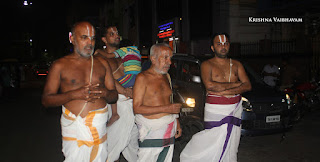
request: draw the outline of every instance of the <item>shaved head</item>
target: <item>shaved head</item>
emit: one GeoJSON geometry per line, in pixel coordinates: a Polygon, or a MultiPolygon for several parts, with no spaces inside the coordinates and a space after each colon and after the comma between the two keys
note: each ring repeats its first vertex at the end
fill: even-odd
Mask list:
{"type": "Polygon", "coordinates": [[[154,44],[150,49],[150,57],[155,57],[157,58],[160,53],[159,50],[162,48],[169,48],[171,51],[171,48],[168,44],[164,43],[157,43],[159,44],[154,44]]]}
{"type": "Polygon", "coordinates": [[[74,46],[75,52],[80,55],[84,57],[88,57],[93,54],[94,50],[95,42],[95,28],[88,22],[85,21],[81,22],[75,23],[72,29],[72,34],[70,38],[71,42],[74,46]]]}
{"type": "Polygon", "coordinates": [[[80,27],[83,27],[90,26],[94,28],[92,24],[90,22],[84,21],[80,21],[82,22],[78,22],[73,25],[71,29],[71,33],[74,34],[75,34],[76,29],[80,27]]]}

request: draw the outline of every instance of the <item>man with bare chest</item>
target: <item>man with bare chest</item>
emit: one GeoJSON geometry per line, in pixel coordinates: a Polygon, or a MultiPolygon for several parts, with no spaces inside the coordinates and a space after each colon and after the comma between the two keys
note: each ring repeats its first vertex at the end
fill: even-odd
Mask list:
{"type": "Polygon", "coordinates": [[[118,99],[116,89],[109,64],[101,59],[93,56],[95,41],[95,29],[89,22],[78,22],[73,26],[70,40],[74,47],[74,52],[66,56],[55,61],[51,66],[44,89],[42,98],[42,102],[45,107],[56,106],[62,106],[61,126],[63,142],[63,152],[65,157],[65,161],[95,161],[99,162],[106,161],[108,155],[106,139],[107,139],[106,127],[108,111],[107,103],[115,103],[118,99]]]}
{"type": "MultiPolygon", "coordinates": [[[[112,162],[117,161],[122,153],[125,158],[128,162],[136,162],[138,158],[137,154],[138,150],[138,131],[134,121],[135,119],[133,112],[132,103],[132,88],[126,88],[121,85],[118,80],[114,80],[116,85],[116,88],[118,92],[118,100],[116,104],[111,104],[112,113],[109,113],[108,130],[107,128],[108,138],[108,161],[112,162]]],[[[101,57],[110,64],[114,78],[117,79],[125,75],[123,66],[121,58],[108,58],[106,53],[112,53],[118,49],[120,42],[120,37],[117,28],[114,26],[109,26],[104,29],[104,33],[102,37],[102,40],[106,46],[106,49],[102,50],[98,49],[94,55],[101,57]]]]}
{"type": "Polygon", "coordinates": [[[205,130],[194,135],[181,154],[180,158],[182,162],[191,161],[237,161],[237,155],[241,132],[240,123],[241,125],[242,102],[240,94],[251,90],[251,85],[244,68],[240,62],[227,57],[230,47],[229,36],[224,33],[213,35],[211,48],[215,55],[216,56],[202,63],[201,68],[201,76],[207,92],[207,95],[204,114],[204,120],[205,130]]]}
{"type": "Polygon", "coordinates": [[[169,45],[163,43],[152,45],[150,52],[150,58],[152,62],[151,67],[147,70],[138,74],[133,90],[133,106],[136,117],[136,121],[139,131],[139,154],[138,152],[139,161],[143,162],[148,161],[163,161],[167,162],[172,161],[174,143],[174,139],[181,136],[181,130],[179,121],[177,118],[179,111],[180,113],[181,104],[172,104],[170,100],[172,93],[170,85],[170,80],[167,73],[170,67],[172,54],[172,51],[169,45]]]}
{"type": "MultiPolygon", "coordinates": [[[[116,79],[125,74],[120,70],[124,68],[121,65],[121,59],[109,59],[101,52],[99,51],[105,51],[109,53],[110,52],[111,53],[118,49],[120,41],[120,37],[117,28],[114,26],[109,26],[104,29],[105,30],[103,36],[102,35],[102,40],[105,44],[106,45],[106,49],[102,50],[103,49],[97,49],[94,55],[100,57],[104,60],[108,62],[111,68],[113,76],[116,79]]],[[[116,104],[111,105],[112,113],[111,117],[108,122],[108,126],[112,125],[112,124],[120,118],[117,112],[117,109],[116,104]]],[[[121,85],[116,82],[115,81],[116,88],[118,92],[118,93],[122,94],[128,91],[124,88],[121,85]]]]}

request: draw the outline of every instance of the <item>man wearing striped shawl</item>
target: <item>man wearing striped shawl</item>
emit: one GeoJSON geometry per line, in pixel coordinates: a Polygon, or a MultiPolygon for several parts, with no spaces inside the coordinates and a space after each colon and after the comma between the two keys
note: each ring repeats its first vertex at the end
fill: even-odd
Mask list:
{"type": "MultiPolygon", "coordinates": [[[[107,142],[108,144],[108,161],[110,162],[119,161],[120,153],[129,162],[136,162],[138,158],[137,154],[138,150],[138,131],[137,127],[135,123],[135,117],[133,113],[132,102],[132,88],[126,88],[121,85],[118,81],[115,81],[116,87],[119,94],[118,96],[118,100],[116,104],[111,104],[111,109],[109,114],[108,129],[107,128],[108,138],[107,142]]],[[[125,75],[122,60],[121,58],[114,58],[113,52],[117,51],[119,45],[123,44],[124,40],[120,41],[120,37],[118,31],[116,27],[112,25],[105,27],[103,36],[101,40],[105,43],[106,49],[102,50],[97,50],[96,55],[101,57],[109,63],[114,77],[116,79],[120,78],[125,75]]]]}

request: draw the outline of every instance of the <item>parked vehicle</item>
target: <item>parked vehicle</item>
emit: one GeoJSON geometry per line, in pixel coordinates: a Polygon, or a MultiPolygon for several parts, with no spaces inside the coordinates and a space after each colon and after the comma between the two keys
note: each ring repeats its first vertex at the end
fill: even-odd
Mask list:
{"type": "Polygon", "coordinates": [[[200,64],[199,60],[193,57],[190,57],[185,54],[174,54],[169,72],[172,81],[174,98],[174,103],[181,103],[182,107],[179,120],[182,128],[182,134],[181,138],[177,139],[175,146],[178,150],[182,150],[192,137],[196,133],[204,129],[203,120],[203,114],[206,94],[204,86],[201,82],[200,75],[200,64]]]}
{"type": "Polygon", "coordinates": [[[303,105],[309,109],[311,109],[311,108],[319,103],[319,100],[317,92],[319,88],[318,85],[318,83],[314,81],[309,81],[311,82],[307,82],[297,85],[296,88],[297,92],[298,90],[298,95],[301,100],[303,103],[303,105]]]}
{"type": "Polygon", "coordinates": [[[244,67],[250,80],[252,86],[252,90],[243,94],[242,95],[243,106],[242,121],[242,135],[265,134],[279,132],[284,132],[292,127],[293,121],[292,117],[293,111],[296,107],[292,102],[290,95],[268,86],[263,81],[260,77],[246,62],[242,61],[244,67]]]}
{"type": "Polygon", "coordinates": [[[6,59],[0,61],[0,70],[2,81],[0,83],[4,84],[8,84],[6,85],[3,86],[5,87],[20,88],[20,73],[19,69],[20,63],[15,59],[6,59]]]}
{"type": "MultiPolygon", "coordinates": [[[[289,95],[271,88],[264,83],[258,74],[245,63],[240,60],[243,64],[245,68],[252,85],[252,91],[243,94],[242,97],[243,103],[242,126],[242,134],[244,135],[272,133],[273,132],[281,132],[290,128],[292,123],[290,115],[293,104],[292,103],[289,95]]],[[[174,98],[174,102],[178,103],[182,103],[183,107],[180,114],[180,118],[183,131],[183,139],[180,138],[181,146],[192,137],[192,135],[204,129],[203,124],[204,107],[205,103],[206,95],[205,87],[201,81],[200,72],[200,66],[203,61],[213,57],[210,55],[201,57],[184,54],[174,54],[169,72],[171,76],[173,86],[174,98]]]]}
{"type": "Polygon", "coordinates": [[[49,66],[47,64],[41,63],[43,64],[39,64],[34,67],[34,74],[38,77],[46,77],[48,74],[49,66]]]}
{"type": "Polygon", "coordinates": [[[303,117],[305,113],[314,109],[318,108],[318,106],[317,106],[320,102],[320,91],[319,82],[315,81],[309,81],[311,82],[299,83],[300,84],[295,83],[292,87],[286,88],[285,87],[284,92],[288,94],[293,100],[293,104],[296,105],[294,111],[294,121],[297,122],[303,117]]]}
{"type": "Polygon", "coordinates": [[[0,98],[6,99],[10,99],[15,98],[19,88],[20,88],[20,74],[19,67],[20,65],[17,59],[3,59],[5,60],[0,60],[0,98]]]}

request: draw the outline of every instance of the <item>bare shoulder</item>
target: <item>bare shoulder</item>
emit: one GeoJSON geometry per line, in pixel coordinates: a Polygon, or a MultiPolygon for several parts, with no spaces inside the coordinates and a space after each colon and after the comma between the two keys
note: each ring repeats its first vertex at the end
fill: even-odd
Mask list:
{"type": "Polygon", "coordinates": [[[118,67],[118,64],[116,59],[110,58],[105,58],[105,62],[106,61],[111,65],[109,66],[113,66],[118,67]]]}
{"type": "Polygon", "coordinates": [[[97,59],[97,61],[105,66],[109,63],[108,62],[103,56],[99,55],[94,55],[96,56],[93,56],[96,61],[97,59]]]}
{"type": "Polygon", "coordinates": [[[112,72],[114,70],[114,66],[115,66],[114,62],[112,60],[105,58],[107,57],[101,56],[95,56],[98,61],[107,69],[110,69],[112,72]]]}
{"type": "Polygon", "coordinates": [[[50,70],[58,70],[63,68],[67,65],[70,64],[71,57],[68,55],[66,56],[65,56],[54,61],[50,67],[50,70]]]}
{"type": "Polygon", "coordinates": [[[142,79],[144,83],[146,83],[153,79],[154,78],[152,73],[151,73],[149,69],[145,71],[143,71],[140,73],[139,73],[137,77],[139,76],[141,79],[141,81],[142,79]]]}
{"type": "Polygon", "coordinates": [[[209,60],[206,60],[201,63],[201,67],[205,67],[209,65],[210,64],[209,60]]]}
{"type": "Polygon", "coordinates": [[[203,60],[202,65],[208,66],[206,65],[210,64],[210,60],[212,59],[209,59],[204,61],[203,60]]]}
{"type": "Polygon", "coordinates": [[[232,59],[232,64],[237,66],[238,67],[243,67],[242,63],[240,61],[232,59]]]}
{"type": "Polygon", "coordinates": [[[241,65],[243,64],[239,61],[234,59],[232,59],[232,63],[237,65],[241,65]]]}
{"type": "Polygon", "coordinates": [[[203,62],[202,61],[201,67],[203,68],[207,68],[211,67],[211,69],[214,65],[214,63],[213,58],[207,60],[203,62]]]}
{"type": "Polygon", "coordinates": [[[94,58],[96,58],[102,61],[107,61],[108,59],[103,55],[99,53],[95,55],[94,54],[94,58]]]}
{"type": "Polygon", "coordinates": [[[136,80],[142,81],[148,78],[146,76],[146,71],[142,71],[144,72],[141,72],[137,75],[136,80]]]}

